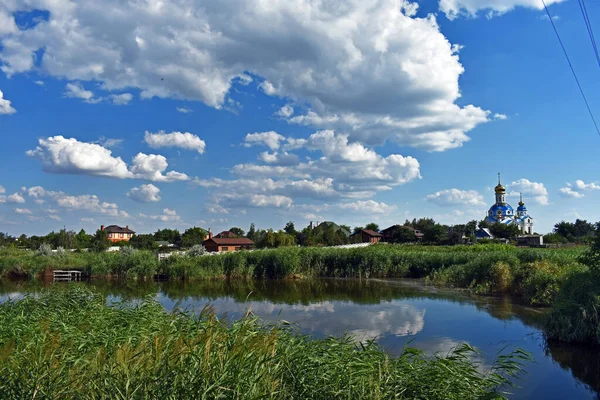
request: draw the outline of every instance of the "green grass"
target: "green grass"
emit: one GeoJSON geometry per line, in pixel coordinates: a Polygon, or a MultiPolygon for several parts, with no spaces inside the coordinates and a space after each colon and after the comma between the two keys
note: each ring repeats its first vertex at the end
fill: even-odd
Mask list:
{"type": "Polygon", "coordinates": [[[407,348],[399,357],[390,357],[374,343],[357,344],[349,337],[315,340],[298,333],[287,325],[262,326],[252,314],[237,322],[226,323],[219,320],[207,309],[199,316],[183,313],[169,314],[156,302],[149,298],[138,304],[119,303],[107,306],[105,296],[79,287],[71,287],[66,290],[55,290],[0,305],[0,398],[54,398],[177,399],[181,398],[232,399],[484,399],[503,398],[530,357],[520,350],[500,356],[487,370],[478,352],[464,344],[447,355],[425,356],[421,351],[407,348]]]}

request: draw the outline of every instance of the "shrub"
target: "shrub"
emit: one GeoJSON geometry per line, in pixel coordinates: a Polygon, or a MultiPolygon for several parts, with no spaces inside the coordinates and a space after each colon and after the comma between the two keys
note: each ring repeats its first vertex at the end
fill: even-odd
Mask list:
{"type": "Polygon", "coordinates": [[[490,267],[490,272],[493,290],[504,292],[508,292],[512,284],[513,278],[511,270],[510,265],[504,262],[497,262],[490,267]]]}
{"type": "Polygon", "coordinates": [[[199,244],[196,244],[189,249],[186,254],[190,257],[198,257],[203,255],[207,252],[204,246],[199,244]]]}
{"type": "Polygon", "coordinates": [[[50,245],[46,243],[42,243],[38,249],[36,253],[37,255],[46,257],[54,255],[53,254],[52,248],[50,245]]]}

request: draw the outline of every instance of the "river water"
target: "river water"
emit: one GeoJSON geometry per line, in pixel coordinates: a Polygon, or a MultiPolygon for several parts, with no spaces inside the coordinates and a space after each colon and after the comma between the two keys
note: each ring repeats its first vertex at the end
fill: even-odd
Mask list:
{"type": "MultiPolygon", "coordinates": [[[[514,399],[600,399],[600,349],[547,343],[541,330],[544,310],[524,306],[508,297],[471,296],[453,291],[426,287],[418,282],[407,280],[347,280],[319,279],[309,281],[211,282],[162,282],[154,283],[94,281],[80,284],[93,286],[109,296],[109,300],[137,301],[149,295],[155,298],[169,311],[178,308],[200,313],[207,306],[212,306],[219,316],[230,319],[243,317],[249,309],[266,322],[286,321],[297,326],[300,331],[318,338],[334,335],[352,334],[358,340],[375,340],[391,354],[399,354],[406,345],[419,348],[430,354],[438,352],[444,354],[461,343],[467,343],[477,348],[490,363],[502,349],[511,350],[519,346],[532,354],[535,361],[525,367],[527,372],[518,382],[518,386],[510,397],[514,399]]],[[[18,299],[24,292],[36,292],[44,286],[38,282],[0,282],[0,303],[9,298],[18,299]]]]}

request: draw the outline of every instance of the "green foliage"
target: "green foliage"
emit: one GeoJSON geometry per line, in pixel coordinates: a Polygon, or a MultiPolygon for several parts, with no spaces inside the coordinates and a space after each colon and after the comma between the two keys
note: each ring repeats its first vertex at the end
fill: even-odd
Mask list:
{"type": "Polygon", "coordinates": [[[154,235],[150,234],[139,234],[141,235],[134,234],[130,239],[128,243],[131,246],[137,249],[144,250],[157,250],[159,246],[156,242],[154,235]]]}
{"type": "Polygon", "coordinates": [[[92,238],[90,242],[90,248],[92,251],[99,252],[105,251],[112,244],[108,238],[108,233],[104,230],[98,229],[95,234],[92,238]]]}
{"type": "Polygon", "coordinates": [[[154,233],[154,241],[166,241],[177,246],[181,246],[182,238],[180,232],[176,229],[160,229],[154,233]]]}
{"type": "Polygon", "coordinates": [[[181,237],[181,247],[186,248],[191,248],[194,246],[202,244],[208,232],[202,228],[198,227],[192,227],[194,228],[189,228],[185,231],[181,237]]]}
{"type": "Polygon", "coordinates": [[[233,227],[228,230],[233,233],[238,237],[244,237],[245,235],[245,233],[243,229],[237,227],[233,227]]]}
{"type": "Polygon", "coordinates": [[[190,257],[198,257],[204,255],[206,252],[206,250],[204,246],[200,244],[197,244],[195,245],[187,251],[187,255],[190,257]]]}
{"type": "Polygon", "coordinates": [[[379,232],[379,225],[373,222],[371,222],[365,226],[365,229],[370,230],[372,230],[376,232],[379,232]]]}
{"type": "Polygon", "coordinates": [[[49,244],[45,243],[42,243],[38,249],[37,251],[37,255],[45,257],[51,256],[53,255],[52,248],[49,244]]]}
{"type": "Polygon", "coordinates": [[[499,223],[495,223],[489,226],[490,232],[497,238],[510,239],[515,237],[521,234],[521,232],[518,226],[514,224],[508,225],[499,223]]]}
{"type": "Polygon", "coordinates": [[[553,232],[560,238],[560,242],[579,243],[586,243],[595,235],[596,231],[595,225],[585,220],[575,219],[577,220],[573,223],[562,221],[554,225],[553,232]]]}
{"type": "Polygon", "coordinates": [[[65,291],[57,290],[0,305],[0,398],[145,398],[328,399],[339,398],[362,399],[458,399],[501,398],[531,358],[521,350],[502,355],[485,370],[479,367],[484,361],[475,349],[463,344],[446,355],[427,356],[419,350],[406,348],[399,357],[392,358],[372,342],[358,344],[350,337],[315,340],[298,333],[287,325],[263,325],[252,315],[230,324],[221,321],[207,310],[199,316],[183,313],[167,314],[157,302],[149,298],[139,304],[118,303],[107,307],[107,299],[95,292],[73,287],[65,291]]]}

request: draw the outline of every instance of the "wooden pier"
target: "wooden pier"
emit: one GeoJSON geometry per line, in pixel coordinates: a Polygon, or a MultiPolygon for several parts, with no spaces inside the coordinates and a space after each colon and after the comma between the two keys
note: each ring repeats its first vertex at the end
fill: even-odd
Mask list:
{"type": "Polygon", "coordinates": [[[81,281],[82,279],[82,271],[76,270],[52,270],[53,278],[53,282],[60,282],[81,281]]]}

